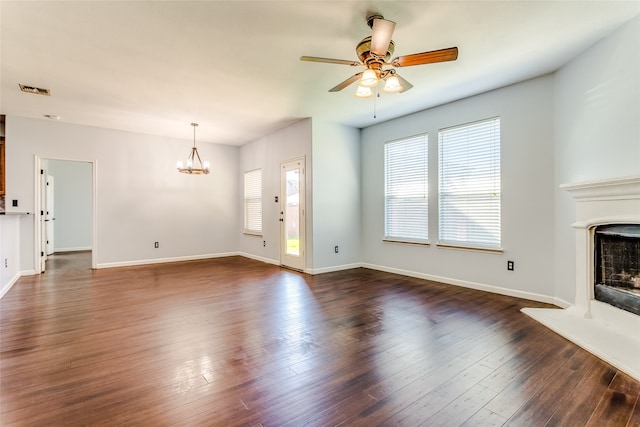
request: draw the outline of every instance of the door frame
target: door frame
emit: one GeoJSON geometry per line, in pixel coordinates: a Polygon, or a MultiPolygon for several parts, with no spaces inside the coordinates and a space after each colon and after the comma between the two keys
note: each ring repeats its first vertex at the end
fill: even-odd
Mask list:
{"type": "Polygon", "coordinates": [[[304,272],[306,270],[307,260],[306,256],[307,252],[306,233],[307,219],[306,210],[306,156],[302,156],[281,162],[279,168],[280,203],[279,206],[280,211],[279,248],[279,260],[281,266],[304,272]],[[300,187],[299,204],[300,208],[299,223],[300,258],[302,265],[288,265],[292,263],[287,263],[285,250],[287,243],[284,234],[285,226],[286,196],[285,189],[286,187],[283,174],[283,170],[288,164],[298,162],[301,166],[300,187]]]}
{"type": "Polygon", "coordinates": [[[34,204],[35,208],[34,247],[34,269],[39,273],[44,272],[44,260],[46,256],[41,256],[42,251],[43,229],[42,212],[44,208],[42,205],[42,193],[41,170],[45,161],[69,161],[87,163],[92,164],[92,222],[91,269],[97,269],[97,246],[98,248],[97,231],[97,160],[58,158],[35,155],[34,182],[34,204]]]}

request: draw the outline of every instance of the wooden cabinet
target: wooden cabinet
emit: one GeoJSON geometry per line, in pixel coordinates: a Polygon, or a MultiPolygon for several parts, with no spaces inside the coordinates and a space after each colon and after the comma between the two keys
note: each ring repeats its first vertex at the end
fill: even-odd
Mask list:
{"type": "Polygon", "coordinates": [[[5,115],[0,115],[0,195],[5,195],[5,115]]]}
{"type": "Polygon", "coordinates": [[[0,137],[0,195],[4,195],[5,193],[5,139],[4,137],[0,137]]]}

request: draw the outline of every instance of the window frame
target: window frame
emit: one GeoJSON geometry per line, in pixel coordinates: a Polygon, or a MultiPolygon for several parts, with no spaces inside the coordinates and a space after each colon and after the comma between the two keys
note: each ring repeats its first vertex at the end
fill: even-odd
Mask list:
{"type": "Polygon", "coordinates": [[[243,233],[249,235],[262,236],[263,230],[263,219],[262,176],[262,169],[260,168],[244,171],[244,178],[243,182],[244,186],[243,197],[243,233]],[[259,206],[259,218],[252,218],[251,215],[250,208],[253,203],[254,207],[257,203],[259,206]],[[248,187],[248,180],[257,173],[259,174],[259,182],[248,187]],[[249,228],[256,219],[259,219],[259,229],[255,229],[249,228]],[[248,192],[248,190],[255,190],[258,192],[248,192]]]}
{"type": "MultiPolygon", "coordinates": [[[[428,132],[388,141],[384,143],[383,165],[384,183],[383,241],[390,242],[423,245],[429,245],[429,143],[428,132]],[[390,165],[389,149],[395,145],[412,142],[423,145],[417,149],[422,160],[418,165],[419,158],[414,163],[422,169],[416,178],[415,186],[416,192],[412,195],[391,189],[394,182],[390,182],[390,168],[394,166],[390,165]],[[406,230],[412,228],[410,222],[417,220],[408,216],[400,217],[397,221],[404,221],[404,224],[389,224],[391,214],[390,209],[393,205],[390,200],[397,200],[401,198],[405,199],[424,200],[424,218],[420,229],[411,231],[418,231],[413,235],[398,233],[397,231],[402,228],[406,230]],[[423,197],[414,197],[421,193],[423,197]],[[391,229],[396,228],[396,232],[391,229]],[[420,179],[424,182],[419,183],[420,179]]],[[[394,174],[401,174],[397,179],[408,178],[404,165],[398,167],[394,174]]],[[[410,209],[416,208],[415,204],[410,209]]],[[[402,215],[401,211],[397,212],[402,215]]]]}
{"type": "MultiPolygon", "coordinates": [[[[502,253],[502,203],[501,178],[502,174],[501,159],[502,138],[501,133],[501,118],[497,116],[440,129],[438,135],[438,246],[502,253]],[[484,138],[489,140],[485,149],[481,147],[482,151],[465,164],[465,170],[482,170],[476,166],[481,166],[490,172],[461,173],[453,172],[446,162],[453,163],[451,159],[444,160],[447,150],[443,149],[443,144],[452,143],[460,143],[464,138],[446,140],[446,132],[468,130],[475,125],[487,125],[491,127],[489,136],[485,138],[473,135],[474,141],[466,138],[464,147],[454,153],[458,155],[464,151],[467,158],[471,151],[470,144],[480,144],[484,138]],[[464,215],[465,219],[459,221],[468,227],[464,231],[466,238],[454,239],[446,232],[453,227],[447,224],[447,207],[457,200],[462,204],[466,205],[464,210],[469,211],[469,205],[475,205],[475,212],[481,211],[483,218],[464,215]],[[452,182],[452,176],[457,176],[457,182],[469,181],[463,185],[466,189],[454,195],[446,181],[452,182]],[[479,177],[487,181],[487,186],[478,187],[479,177]],[[485,239],[476,238],[483,233],[493,238],[485,239]],[[484,163],[477,160],[488,155],[484,163]],[[485,225],[476,226],[479,221],[485,225]],[[484,212],[491,212],[487,217],[484,212]]],[[[462,162],[457,162],[459,169],[462,162]]]]}

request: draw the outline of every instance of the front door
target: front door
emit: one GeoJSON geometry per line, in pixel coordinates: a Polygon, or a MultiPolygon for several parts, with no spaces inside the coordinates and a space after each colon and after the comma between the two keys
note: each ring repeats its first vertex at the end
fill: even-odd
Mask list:
{"type": "Polygon", "coordinates": [[[281,164],[281,186],[280,209],[281,236],[280,241],[280,261],[283,266],[302,271],[305,270],[305,159],[301,158],[287,162],[281,164]]]}

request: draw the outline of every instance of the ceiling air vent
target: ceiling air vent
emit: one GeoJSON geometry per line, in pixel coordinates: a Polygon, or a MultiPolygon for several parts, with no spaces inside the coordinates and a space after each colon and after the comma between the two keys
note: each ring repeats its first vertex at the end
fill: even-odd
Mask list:
{"type": "Polygon", "coordinates": [[[24,92],[29,93],[47,96],[50,96],[51,94],[49,89],[45,89],[26,85],[20,84],[19,85],[20,89],[24,92]]]}

